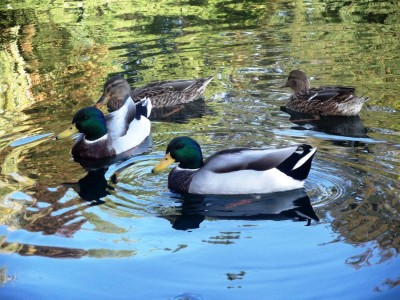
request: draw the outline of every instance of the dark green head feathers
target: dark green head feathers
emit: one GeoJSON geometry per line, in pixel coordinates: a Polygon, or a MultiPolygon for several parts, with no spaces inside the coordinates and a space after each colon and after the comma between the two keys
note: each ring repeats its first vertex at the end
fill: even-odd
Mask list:
{"type": "Polygon", "coordinates": [[[196,141],[189,137],[185,136],[179,137],[173,139],[169,144],[166,151],[167,155],[169,153],[170,155],[175,161],[180,163],[179,166],[180,168],[191,169],[197,169],[203,166],[203,159],[201,150],[200,146],[196,141]]]}
{"type": "Polygon", "coordinates": [[[72,122],[80,132],[85,134],[85,139],[91,141],[96,140],[107,134],[106,122],[103,114],[100,110],[95,107],[87,107],[79,110],[74,116],[72,122]]]}

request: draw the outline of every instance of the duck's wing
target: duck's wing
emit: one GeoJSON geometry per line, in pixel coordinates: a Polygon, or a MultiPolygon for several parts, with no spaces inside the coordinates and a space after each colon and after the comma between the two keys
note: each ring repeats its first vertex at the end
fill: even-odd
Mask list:
{"type": "Polygon", "coordinates": [[[117,154],[122,153],[140,145],[150,134],[151,124],[149,119],[143,117],[139,120],[135,119],[131,122],[127,132],[124,136],[119,137],[119,138],[112,141],[112,145],[115,150],[117,154]]]}
{"type": "Polygon", "coordinates": [[[178,80],[176,81],[162,81],[151,83],[145,86],[134,89],[131,93],[131,95],[135,102],[146,97],[151,98],[157,97],[164,94],[171,94],[176,92],[180,92],[192,84],[185,80],[178,80]]]}
{"type": "Polygon", "coordinates": [[[280,149],[247,149],[243,148],[223,150],[218,152],[206,159],[203,168],[216,173],[227,173],[242,170],[254,170],[259,171],[268,170],[277,167],[297,150],[298,146],[289,147],[280,149]]]}
{"type": "Polygon", "coordinates": [[[180,80],[160,81],[148,84],[148,85],[134,89],[131,94],[132,98],[136,101],[143,98],[147,97],[152,98],[162,94],[166,94],[179,93],[184,92],[190,90],[199,90],[206,87],[210,81],[215,77],[210,75],[209,77],[197,79],[189,80],[180,80]]]}
{"type": "Polygon", "coordinates": [[[214,77],[215,76],[208,76],[210,77],[196,79],[192,80],[181,80],[175,81],[170,83],[176,91],[181,91],[183,92],[192,90],[196,91],[203,92],[205,88],[211,81],[214,77]]]}
{"type": "Polygon", "coordinates": [[[163,87],[177,91],[181,91],[186,89],[196,83],[198,81],[195,79],[193,80],[181,80],[167,81],[159,82],[158,85],[159,87],[163,87]]]}
{"type": "Polygon", "coordinates": [[[307,99],[307,101],[322,102],[327,102],[331,101],[338,102],[344,102],[351,99],[355,96],[355,88],[353,87],[330,86],[325,86],[323,87],[315,88],[311,89],[306,92],[302,92],[307,99]]]}
{"type": "Polygon", "coordinates": [[[136,105],[129,96],[125,101],[124,105],[122,107],[115,111],[106,115],[105,116],[107,130],[112,140],[114,140],[125,135],[126,135],[129,127],[132,122],[136,117],[136,105]]]}
{"type": "Polygon", "coordinates": [[[317,149],[305,144],[302,145],[278,149],[234,149],[224,150],[216,153],[210,157],[204,162],[204,166],[198,172],[209,171],[220,174],[244,170],[265,171],[274,168],[297,180],[301,181],[307,178],[309,171],[310,171],[312,159],[317,149]]]}

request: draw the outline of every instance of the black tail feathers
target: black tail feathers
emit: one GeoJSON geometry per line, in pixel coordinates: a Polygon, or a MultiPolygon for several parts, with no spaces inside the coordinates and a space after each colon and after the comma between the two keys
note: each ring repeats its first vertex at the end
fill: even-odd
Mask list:
{"type": "Polygon", "coordinates": [[[304,144],[299,146],[296,152],[295,152],[279,165],[276,168],[287,175],[297,180],[304,180],[307,178],[311,168],[313,158],[315,154],[316,150],[309,145],[304,144]],[[302,152],[297,152],[302,149],[302,152]]]}

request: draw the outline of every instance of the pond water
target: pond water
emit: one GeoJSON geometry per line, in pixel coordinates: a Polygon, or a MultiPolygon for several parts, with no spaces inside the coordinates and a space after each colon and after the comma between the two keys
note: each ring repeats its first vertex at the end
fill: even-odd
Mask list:
{"type": "Polygon", "coordinates": [[[0,162],[0,295],[2,299],[111,299],[289,299],[397,299],[400,295],[400,172],[400,55],[400,4],[392,1],[324,1],[320,0],[278,1],[144,1],[140,0],[106,1],[21,1],[7,0],[0,3],[0,162]],[[152,113],[152,147],[143,153],[104,169],[88,172],[71,158],[72,139],[56,141],[54,136],[69,125],[75,111],[96,101],[100,96],[105,79],[115,74],[123,74],[133,86],[139,86],[157,80],[215,76],[202,98],[188,105],[152,113]],[[192,197],[173,193],[167,189],[167,172],[153,175],[151,169],[163,155],[168,142],[177,135],[188,135],[200,141],[205,157],[218,150],[231,147],[281,147],[300,142],[319,147],[304,190],[266,195],[192,197]],[[280,109],[292,92],[281,88],[292,68],[304,70],[310,77],[312,86],[332,84],[355,86],[359,94],[370,97],[359,117],[329,119],[318,122],[298,122],[280,109]]]}

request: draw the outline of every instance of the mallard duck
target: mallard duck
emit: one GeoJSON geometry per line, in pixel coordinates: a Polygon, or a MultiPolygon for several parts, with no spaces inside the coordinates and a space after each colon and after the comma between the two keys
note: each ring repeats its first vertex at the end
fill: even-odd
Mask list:
{"type": "Polygon", "coordinates": [[[356,96],[354,87],[329,86],[325,86],[317,88],[310,88],[310,83],[305,73],[299,70],[292,70],[289,75],[285,87],[289,87],[293,89],[294,93],[290,98],[286,106],[288,109],[299,112],[319,116],[353,116],[358,115],[364,103],[368,98],[356,96]]]}
{"type": "Polygon", "coordinates": [[[56,139],[64,138],[78,132],[82,133],[77,139],[71,151],[75,159],[101,159],[113,157],[119,154],[129,150],[141,144],[150,134],[150,122],[148,118],[151,110],[151,101],[147,98],[135,104],[130,97],[126,95],[124,105],[117,110],[104,116],[101,110],[93,106],[80,109],[74,116],[72,122],[76,126],[72,126],[57,136],[56,139]]]}
{"type": "Polygon", "coordinates": [[[297,189],[302,187],[311,167],[311,161],[317,149],[307,145],[294,146],[280,149],[249,149],[243,148],[223,150],[216,153],[204,161],[200,145],[192,138],[183,136],[175,138],[168,145],[165,156],[158,165],[153,168],[152,173],[158,173],[174,162],[180,162],[169,174],[168,181],[168,186],[171,190],[182,193],[199,194],[244,194],[267,193],[297,189]]]}
{"type": "Polygon", "coordinates": [[[199,79],[187,80],[162,81],[151,83],[145,86],[137,88],[131,91],[131,87],[126,79],[119,75],[115,75],[106,81],[102,95],[95,105],[99,108],[106,100],[108,111],[113,112],[123,105],[123,96],[129,91],[132,99],[136,102],[144,98],[149,98],[151,101],[154,108],[158,108],[170,106],[182,103],[186,103],[194,100],[200,96],[204,91],[206,87],[214,77],[214,76],[199,79]]]}

